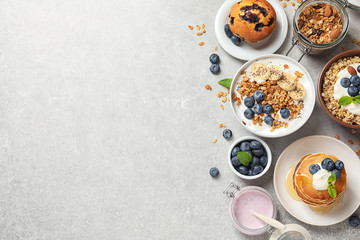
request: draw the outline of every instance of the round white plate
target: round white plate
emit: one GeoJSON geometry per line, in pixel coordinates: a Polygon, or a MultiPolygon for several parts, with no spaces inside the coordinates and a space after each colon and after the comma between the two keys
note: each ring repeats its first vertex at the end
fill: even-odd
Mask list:
{"type": "Polygon", "coordinates": [[[270,127],[264,123],[261,127],[252,124],[252,120],[246,119],[243,114],[247,107],[244,105],[244,101],[242,101],[241,105],[237,106],[235,101],[231,98],[231,101],[230,101],[232,109],[237,118],[244,127],[251,132],[255,134],[263,137],[274,138],[285,136],[290,134],[302,127],[309,118],[312,113],[315,103],[315,90],[314,85],[312,79],[310,75],[304,67],[299,63],[291,58],[282,55],[274,54],[269,54],[258,57],[251,60],[242,65],[234,77],[230,89],[230,96],[235,92],[239,97],[240,95],[237,91],[238,82],[241,81],[242,77],[241,72],[245,71],[250,72],[251,65],[256,61],[260,61],[266,65],[270,64],[281,65],[281,66],[285,73],[286,71],[294,76],[294,72],[298,71],[304,74],[302,78],[299,80],[301,84],[302,83],[306,90],[304,101],[304,106],[299,115],[298,118],[288,122],[289,126],[286,128],[279,128],[272,132],[270,131],[270,127]],[[289,69],[284,70],[283,65],[285,64],[289,65],[289,69]],[[244,121],[246,125],[243,124],[244,121]]]}
{"type": "Polygon", "coordinates": [[[318,226],[326,226],[338,223],[346,219],[354,213],[360,204],[360,193],[359,189],[360,177],[360,161],[358,157],[351,148],[342,142],[331,137],[317,135],[319,136],[311,136],[300,139],[294,142],[287,147],[278,158],[274,173],[274,185],[276,194],[280,202],[289,213],[296,218],[305,223],[318,226]],[[335,156],[344,162],[345,167],[347,174],[347,184],[342,201],[331,209],[326,215],[320,215],[315,213],[304,203],[293,199],[288,193],[285,186],[286,176],[289,169],[301,159],[304,155],[312,153],[319,153],[321,152],[330,154],[335,156]]]}
{"type": "Polygon", "coordinates": [[[252,43],[242,42],[240,46],[234,45],[230,39],[226,35],[224,31],[224,25],[228,23],[228,19],[231,7],[240,0],[226,0],[220,8],[216,16],[215,21],[215,33],[218,41],[223,49],[231,55],[236,58],[244,60],[248,60],[264,54],[270,54],[276,52],[280,47],[283,43],[286,37],[288,29],[288,22],[286,14],[283,8],[277,0],[267,0],[273,7],[276,13],[277,20],[275,28],[269,37],[258,43],[252,43]]]}

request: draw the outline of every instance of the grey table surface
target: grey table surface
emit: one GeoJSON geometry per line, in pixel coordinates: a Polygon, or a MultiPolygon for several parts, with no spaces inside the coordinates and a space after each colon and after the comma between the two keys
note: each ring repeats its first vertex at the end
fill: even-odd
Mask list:
{"type": "MultiPolygon", "coordinates": [[[[309,121],[297,132],[279,139],[265,139],[272,149],[274,160],[269,172],[258,181],[241,181],[229,169],[225,155],[232,141],[227,141],[221,137],[220,123],[225,123],[234,133],[233,139],[250,134],[238,123],[227,102],[224,110],[219,109],[221,103],[215,94],[223,88],[215,83],[222,78],[231,77],[244,62],[234,58],[219,48],[222,72],[219,76],[210,75],[208,58],[217,42],[213,29],[215,15],[222,2],[213,0],[179,1],[142,0],[138,1],[110,0],[53,0],[0,1],[0,239],[245,239],[268,239],[268,234],[252,237],[241,234],[231,224],[228,214],[228,200],[221,192],[232,179],[241,186],[256,185],[266,188],[276,199],[272,179],[272,174],[277,157],[288,144],[302,137],[317,134],[333,136],[337,132],[343,141],[359,139],[359,134],[351,134],[349,130],[338,125],[325,115],[318,102],[309,121]],[[206,24],[207,33],[198,38],[187,25],[206,24]],[[216,165],[221,172],[219,179],[212,179],[207,172],[216,165]],[[214,87],[211,92],[203,88],[207,83],[214,87]],[[200,47],[196,44],[204,40],[205,45],[200,47]],[[211,143],[217,137],[218,143],[211,143]]],[[[299,223],[309,229],[314,239],[360,239],[360,229],[351,228],[346,221],[327,227],[317,227],[303,224],[290,215],[277,200],[280,220],[285,223],[299,223]]],[[[316,84],[319,73],[326,61],[341,51],[341,45],[351,49],[360,47],[350,42],[352,38],[360,39],[359,14],[350,10],[350,31],[343,43],[326,56],[306,56],[301,63],[307,68],[316,84]]],[[[278,53],[284,54],[290,46],[291,24],[294,9],[288,1],[286,10],[290,27],[287,39],[278,53]]],[[[301,52],[295,48],[290,57],[298,58],[301,52]]]]}

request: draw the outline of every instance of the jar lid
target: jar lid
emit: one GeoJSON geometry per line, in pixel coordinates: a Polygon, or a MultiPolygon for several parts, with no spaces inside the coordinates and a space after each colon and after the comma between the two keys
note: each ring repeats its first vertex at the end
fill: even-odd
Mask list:
{"type": "Polygon", "coordinates": [[[349,7],[351,9],[355,10],[360,11],[360,1],[358,0],[337,0],[340,2],[344,4],[346,6],[344,7],[349,7]]]}
{"type": "Polygon", "coordinates": [[[285,227],[283,228],[279,228],[275,231],[272,234],[269,239],[270,240],[310,240],[312,239],[310,233],[303,227],[297,224],[288,224],[283,226],[285,227]]]}

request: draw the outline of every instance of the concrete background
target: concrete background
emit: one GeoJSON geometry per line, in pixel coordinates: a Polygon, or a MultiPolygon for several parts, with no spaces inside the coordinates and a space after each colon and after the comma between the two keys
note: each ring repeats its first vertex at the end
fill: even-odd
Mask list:
{"type": "MultiPolygon", "coordinates": [[[[222,72],[218,77],[209,72],[209,57],[217,43],[213,29],[215,14],[223,1],[186,0],[178,1],[142,0],[138,1],[100,0],[0,0],[0,239],[264,239],[268,239],[269,235],[249,237],[238,232],[231,224],[227,211],[229,200],[221,192],[232,179],[241,186],[258,185],[267,189],[276,197],[273,189],[272,174],[277,157],[288,144],[299,138],[313,134],[340,135],[342,140],[358,140],[359,136],[338,125],[326,116],[318,103],[309,121],[296,133],[280,139],[265,139],[272,149],[274,158],[273,165],[267,174],[258,181],[247,182],[239,179],[229,169],[225,156],[232,141],[223,140],[219,123],[225,123],[234,133],[233,140],[249,133],[238,123],[227,102],[223,111],[220,107],[221,101],[215,95],[223,88],[215,82],[226,77],[231,77],[244,62],[233,58],[219,47],[222,72]],[[204,23],[208,32],[199,38],[186,27],[204,23]],[[207,172],[216,165],[222,173],[218,179],[212,179],[207,172]],[[214,88],[210,93],[203,88],[208,83],[214,88]],[[200,47],[196,44],[204,40],[205,45],[200,47]],[[217,137],[218,143],[211,143],[217,137]]],[[[359,14],[350,10],[350,31],[344,42],[327,56],[306,56],[302,63],[311,73],[315,85],[321,69],[327,60],[341,51],[340,47],[360,48],[350,42],[353,37],[360,39],[359,14]]],[[[334,226],[326,227],[314,227],[306,225],[315,239],[360,239],[360,228],[354,229],[345,221],[334,226]]],[[[278,201],[279,220],[288,223],[301,223],[286,212],[278,201]]],[[[278,53],[283,53],[290,47],[291,27],[286,41],[278,53]]],[[[288,3],[287,12],[290,25],[295,9],[288,3]]],[[[296,59],[301,53],[296,49],[290,55],[296,59]]]]}

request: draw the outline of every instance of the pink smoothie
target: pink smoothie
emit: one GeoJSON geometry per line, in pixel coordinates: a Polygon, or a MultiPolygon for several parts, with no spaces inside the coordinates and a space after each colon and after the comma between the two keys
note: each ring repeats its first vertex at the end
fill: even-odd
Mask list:
{"type": "Polygon", "coordinates": [[[247,228],[252,229],[259,229],[264,227],[267,224],[251,214],[250,211],[253,210],[261,214],[272,218],[274,213],[273,205],[272,201],[265,193],[255,190],[249,190],[241,193],[234,204],[234,209],[235,217],[239,224],[247,228]]]}

